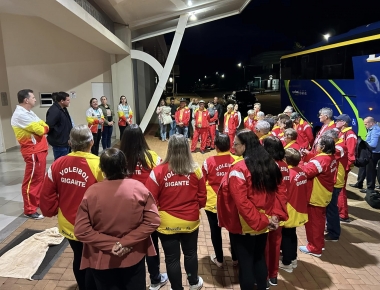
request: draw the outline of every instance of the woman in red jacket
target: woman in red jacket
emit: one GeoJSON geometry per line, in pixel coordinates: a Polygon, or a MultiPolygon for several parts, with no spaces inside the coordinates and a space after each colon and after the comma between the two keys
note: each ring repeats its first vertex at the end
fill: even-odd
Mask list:
{"type": "Polygon", "coordinates": [[[241,290],[252,290],[256,281],[258,290],[264,290],[267,286],[267,269],[264,256],[268,230],[277,229],[279,220],[283,220],[285,215],[276,194],[282,179],[280,170],[274,161],[261,145],[258,138],[252,131],[245,129],[238,132],[235,137],[233,145],[237,156],[241,157],[233,163],[224,178],[218,192],[217,204],[219,225],[226,228],[231,234],[232,241],[239,263],[239,278],[241,290]]]}
{"type": "Polygon", "coordinates": [[[182,281],[182,276],[180,262],[180,246],[185,257],[184,264],[190,286],[190,290],[197,290],[203,288],[203,279],[198,276],[198,268],[197,245],[200,220],[200,209],[205,207],[206,201],[206,188],[202,171],[194,161],[191,155],[188,141],[186,137],[182,135],[177,134],[170,136],[166,159],[159,165],[152,170],[146,184],[147,187],[153,195],[159,208],[159,212],[161,219],[161,223],[158,229],[159,236],[164,251],[166,267],[172,290],[183,290],[182,281]]]}

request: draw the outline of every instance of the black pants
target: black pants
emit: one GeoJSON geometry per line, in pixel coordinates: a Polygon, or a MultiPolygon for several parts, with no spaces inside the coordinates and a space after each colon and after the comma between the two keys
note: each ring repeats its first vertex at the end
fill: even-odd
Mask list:
{"type": "Polygon", "coordinates": [[[73,251],[74,256],[73,263],[73,272],[80,290],[85,290],[91,288],[86,287],[86,271],[88,270],[80,270],[81,259],[82,255],[83,247],[83,243],[81,242],[68,239],[68,241],[73,251]]]}
{"type": "Polygon", "coordinates": [[[366,167],[359,167],[357,180],[357,184],[359,187],[363,187],[363,183],[366,178],[366,167]]]}
{"type": "Polygon", "coordinates": [[[292,261],[297,259],[297,247],[298,241],[297,239],[296,228],[287,228],[283,227],[282,230],[282,240],[281,244],[282,254],[283,256],[282,261],[284,265],[290,265],[292,261]]]}
{"type": "Polygon", "coordinates": [[[267,268],[265,258],[265,250],[267,239],[267,233],[263,234],[257,235],[251,235],[231,234],[232,241],[236,252],[239,263],[239,281],[241,290],[250,290],[254,289],[254,285],[256,280],[257,286],[257,290],[266,290],[267,273],[268,275],[267,268]]]}
{"type": "Polygon", "coordinates": [[[120,135],[120,139],[121,141],[125,128],[128,126],[120,126],[119,124],[120,135]]]}
{"type": "MultiPolygon", "coordinates": [[[[211,234],[211,238],[216,257],[217,261],[221,263],[223,263],[223,259],[222,238],[221,229],[218,225],[218,223],[217,214],[207,210],[205,210],[209,222],[211,234]]],[[[231,250],[232,260],[235,261],[237,260],[234,249],[232,243],[231,239],[230,237],[231,246],[231,250]]]]}
{"type": "Polygon", "coordinates": [[[99,146],[102,134],[101,128],[100,130],[99,128],[97,133],[92,133],[93,137],[94,144],[93,145],[91,149],[91,153],[97,156],[98,156],[99,152],[99,146]]]}
{"type": "Polygon", "coordinates": [[[366,167],[367,179],[367,189],[373,191],[375,190],[376,178],[378,174],[377,173],[377,163],[379,162],[380,158],[380,153],[373,153],[372,156],[372,158],[366,167]]]}
{"type": "Polygon", "coordinates": [[[146,262],[148,267],[148,271],[150,275],[151,284],[156,284],[160,283],[161,279],[160,270],[160,259],[159,255],[158,236],[158,232],[156,231],[151,234],[151,236],[157,255],[155,256],[146,256],[146,262]]]}
{"type": "Polygon", "coordinates": [[[95,282],[95,288],[90,289],[93,290],[146,290],[145,263],[144,257],[140,262],[130,267],[122,268],[117,268],[104,270],[88,269],[95,282]]]}
{"type": "Polygon", "coordinates": [[[167,235],[165,234],[159,233],[159,235],[164,252],[165,256],[165,260],[169,281],[170,281],[172,290],[183,290],[181,269],[180,262],[180,246],[184,255],[184,264],[188,279],[190,285],[196,285],[198,282],[198,262],[197,249],[198,235],[199,229],[198,229],[191,233],[180,233],[167,235]]]}

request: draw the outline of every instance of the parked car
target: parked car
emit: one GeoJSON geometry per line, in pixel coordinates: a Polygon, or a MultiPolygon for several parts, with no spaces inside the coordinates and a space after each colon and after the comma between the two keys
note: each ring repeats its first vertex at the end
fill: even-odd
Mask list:
{"type": "Polygon", "coordinates": [[[242,90],[240,91],[236,91],[229,93],[224,94],[222,98],[223,100],[224,105],[226,106],[229,104],[238,104],[239,106],[239,111],[243,112],[247,112],[248,110],[253,109],[253,107],[254,103],[258,102],[258,100],[255,94],[250,92],[247,90],[242,90]]]}

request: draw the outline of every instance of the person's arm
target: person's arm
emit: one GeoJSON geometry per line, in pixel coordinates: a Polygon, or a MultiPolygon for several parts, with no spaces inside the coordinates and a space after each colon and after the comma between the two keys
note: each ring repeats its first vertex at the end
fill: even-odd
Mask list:
{"type": "Polygon", "coordinates": [[[58,213],[58,207],[59,202],[58,195],[56,188],[56,182],[54,182],[53,177],[54,163],[53,163],[48,170],[48,171],[45,176],[43,183],[40,190],[40,208],[43,215],[47,217],[52,217],[57,215],[58,213]]]}
{"type": "Polygon", "coordinates": [[[347,136],[346,137],[346,145],[347,149],[348,159],[347,169],[350,169],[353,164],[354,164],[356,159],[355,154],[357,142],[357,136],[353,132],[347,136]]]}
{"type": "Polygon", "coordinates": [[[152,170],[148,178],[145,183],[145,186],[149,191],[152,195],[157,205],[159,205],[159,201],[158,203],[159,197],[159,184],[157,180],[157,177],[154,170],[152,170]]]}
{"type": "Polygon", "coordinates": [[[104,116],[107,116],[107,112],[105,107],[101,105],[98,107],[100,108],[103,115],[104,123],[105,126],[108,126],[109,124],[108,118],[104,118],[104,116]]]}
{"type": "Polygon", "coordinates": [[[156,112],[159,116],[160,115],[162,111],[162,107],[158,106],[156,110],[156,112]]]}
{"type": "Polygon", "coordinates": [[[204,208],[206,204],[207,198],[207,194],[205,182],[205,179],[202,173],[202,170],[198,167],[195,171],[195,173],[198,179],[198,189],[197,196],[199,207],[199,209],[204,208]]]}
{"type": "Polygon", "coordinates": [[[118,114],[119,120],[122,120],[126,122],[127,120],[127,119],[124,113],[123,109],[122,104],[119,104],[118,107],[118,114]]]}
{"type": "Polygon", "coordinates": [[[308,124],[306,124],[303,129],[307,137],[308,143],[309,141],[309,146],[312,146],[314,141],[314,138],[311,126],[308,124]]]}
{"type": "Polygon", "coordinates": [[[218,112],[219,111],[215,110],[215,113],[213,117],[210,117],[210,122],[216,122],[218,119],[218,112]]]}
{"type": "Polygon", "coordinates": [[[127,120],[128,124],[132,124],[133,111],[132,110],[130,106],[129,107],[129,114],[127,120]]]}
{"type": "Polygon", "coordinates": [[[244,220],[252,229],[256,231],[260,231],[268,227],[269,223],[268,217],[265,214],[258,211],[255,204],[254,204],[249,200],[247,195],[248,191],[247,183],[243,172],[235,170],[229,171],[229,191],[234,202],[237,208],[239,213],[244,220]]]}
{"type": "Polygon", "coordinates": [[[90,125],[94,125],[99,124],[99,121],[97,117],[95,116],[93,116],[91,108],[89,108],[86,112],[86,119],[88,124],[90,125]]]}
{"type": "Polygon", "coordinates": [[[90,214],[88,208],[88,201],[85,195],[80,205],[77,212],[74,229],[74,233],[77,239],[80,241],[98,249],[104,252],[111,252],[113,247],[120,239],[118,238],[101,233],[93,229],[90,218],[90,214]]]}
{"type": "Polygon", "coordinates": [[[376,148],[378,144],[379,141],[380,143],[380,128],[374,128],[371,133],[371,135],[369,141],[367,141],[368,145],[373,148],[376,148]]]}
{"type": "Polygon", "coordinates": [[[56,125],[59,121],[60,117],[59,111],[58,113],[57,110],[56,111],[54,104],[53,106],[49,108],[46,114],[46,123],[49,127],[50,129],[54,128],[55,131],[58,131],[56,127],[56,125]]]}
{"type": "Polygon", "coordinates": [[[186,110],[185,108],[185,110],[182,123],[187,127],[189,125],[190,119],[190,110],[188,109],[186,110]]]}
{"type": "MultiPolygon", "coordinates": [[[[17,125],[21,128],[33,134],[38,136],[42,136],[48,133],[49,129],[48,125],[42,120],[36,121],[32,116],[28,114],[29,115],[24,115],[23,118],[18,118],[17,121],[17,125]]],[[[35,115],[33,112],[31,113],[35,115]]]]}
{"type": "Polygon", "coordinates": [[[323,170],[321,165],[319,161],[314,159],[312,160],[309,161],[311,162],[305,163],[299,166],[305,173],[308,179],[311,179],[320,174],[323,170]]]}
{"type": "MultiPolygon", "coordinates": [[[[157,207],[153,197],[150,193],[148,195],[143,211],[143,220],[139,226],[130,232],[118,241],[124,246],[122,247],[128,247],[128,248],[132,247],[140,242],[144,241],[146,239],[159,227],[160,223],[160,219],[157,207]]],[[[135,193],[136,196],[140,193],[135,193]]],[[[135,189],[138,190],[140,189],[135,189]]]]}

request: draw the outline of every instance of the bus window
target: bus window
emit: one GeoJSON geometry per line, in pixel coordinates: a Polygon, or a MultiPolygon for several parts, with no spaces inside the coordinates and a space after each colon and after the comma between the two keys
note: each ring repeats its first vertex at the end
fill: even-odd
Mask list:
{"type": "Polygon", "coordinates": [[[345,60],[345,47],[340,47],[322,51],[318,52],[317,55],[317,79],[343,79],[344,75],[343,64],[345,60]]]}

